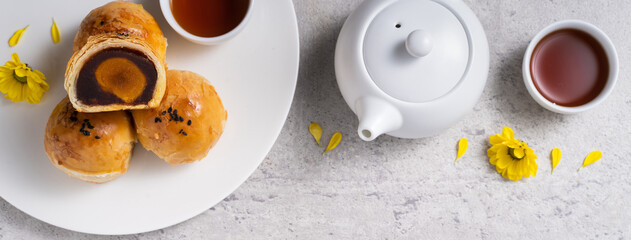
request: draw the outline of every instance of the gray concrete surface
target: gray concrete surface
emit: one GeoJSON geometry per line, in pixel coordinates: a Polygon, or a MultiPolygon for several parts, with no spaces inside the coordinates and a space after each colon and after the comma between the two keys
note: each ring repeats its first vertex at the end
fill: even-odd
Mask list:
{"type": "Polygon", "coordinates": [[[337,35],[346,17],[361,1],[357,0],[294,0],[300,28],[301,64],[296,95],[285,126],[275,145],[258,170],[235,192],[213,208],[190,220],[166,229],[130,236],[92,236],[57,228],[26,215],[0,199],[0,239],[464,239],[631,239],[631,132],[629,125],[631,114],[630,52],[631,48],[631,2],[608,0],[466,0],[485,27],[490,45],[491,67],[487,86],[473,113],[437,137],[414,140],[406,140],[383,136],[372,142],[363,142],[355,134],[357,120],[343,100],[336,84],[333,65],[333,54],[337,35]],[[616,44],[620,59],[620,73],[618,85],[606,102],[591,111],[569,116],[556,114],[543,109],[530,98],[522,82],[521,60],[529,40],[538,30],[555,21],[570,18],[584,19],[602,28],[616,44]],[[487,161],[488,136],[500,132],[505,125],[513,128],[520,139],[528,142],[538,155],[539,172],[536,177],[518,182],[503,180],[487,161]],[[328,141],[334,131],[341,131],[345,137],[338,148],[323,157],[307,131],[310,121],[319,122],[325,130],[324,141],[328,141]],[[457,165],[453,165],[457,140],[466,136],[470,141],[469,150],[457,165]],[[549,152],[554,146],[563,149],[563,158],[554,175],[550,174],[549,152]],[[592,150],[601,150],[604,155],[602,160],[577,173],[583,159],[592,150]]]}

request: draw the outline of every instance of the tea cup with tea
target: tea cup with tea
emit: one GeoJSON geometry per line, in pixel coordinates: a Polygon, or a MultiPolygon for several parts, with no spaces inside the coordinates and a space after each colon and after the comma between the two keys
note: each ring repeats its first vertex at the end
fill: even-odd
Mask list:
{"type": "Polygon", "coordinates": [[[240,31],[244,29],[252,14],[255,0],[160,0],[160,6],[163,14],[169,25],[179,34],[185,38],[195,43],[206,45],[215,45],[226,41],[237,35],[240,31]]]}
{"type": "Polygon", "coordinates": [[[552,24],[543,29],[533,38],[526,51],[522,66],[523,79],[529,93],[538,104],[547,109],[558,113],[569,114],[581,112],[592,108],[603,102],[612,91],[617,81],[619,64],[616,50],[612,42],[604,32],[592,24],[579,20],[564,20],[552,24]]]}

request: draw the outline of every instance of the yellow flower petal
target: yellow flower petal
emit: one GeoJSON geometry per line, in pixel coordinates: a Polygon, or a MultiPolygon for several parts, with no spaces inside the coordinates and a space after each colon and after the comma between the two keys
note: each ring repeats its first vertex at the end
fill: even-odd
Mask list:
{"type": "Polygon", "coordinates": [[[513,148],[513,155],[518,159],[523,159],[525,155],[525,153],[524,149],[520,147],[515,147],[517,148],[513,148]]]}
{"type": "Polygon", "coordinates": [[[9,40],[8,44],[12,47],[18,44],[18,43],[22,36],[24,32],[29,26],[27,25],[25,28],[17,30],[12,36],[9,40]]]}
{"type": "Polygon", "coordinates": [[[552,169],[551,174],[553,174],[554,170],[560,161],[561,157],[561,153],[560,149],[556,148],[554,148],[551,153],[551,157],[552,169]]]}
{"type": "Polygon", "coordinates": [[[36,104],[40,103],[41,99],[43,95],[44,91],[36,91],[32,89],[28,89],[26,99],[29,104],[36,104]]]}
{"type": "Polygon", "coordinates": [[[513,181],[517,181],[521,179],[523,175],[520,174],[520,167],[519,169],[520,164],[519,161],[515,161],[508,167],[507,171],[509,179],[513,181]]]}
{"type": "Polygon", "coordinates": [[[503,148],[505,148],[505,145],[496,145],[487,150],[487,154],[490,159],[489,158],[489,162],[493,165],[496,165],[496,163],[500,156],[502,156],[502,154],[498,154],[499,151],[503,148]]]}
{"type": "Polygon", "coordinates": [[[591,152],[585,159],[582,167],[578,169],[579,171],[585,167],[597,161],[602,157],[602,153],[599,151],[593,151],[595,152],[591,152]]]}
{"type": "Polygon", "coordinates": [[[322,134],[322,128],[317,123],[313,122],[309,125],[309,131],[315,139],[319,147],[320,145],[321,147],[321,143],[320,141],[322,134]]]}
{"type": "Polygon", "coordinates": [[[35,74],[39,80],[47,85],[48,85],[44,80],[46,79],[44,74],[38,70],[34,69],[32,69],[33,74],[35,74]]]}
{"type": "Polygon", "coordinates": [[[14,71],[9,68],[2,66],[0,66],[0,83],[1,83],[8,80],[8,79],[12,77],[13,72],[14,71]]]}
{"type": "Polygon", "coordinates": [[[527,161],[525,158],[524,161],[518,161],[518,174],[521,176],[527,177],[531,176],[530,168],[528,159],[527,161]]]}
{"type": "Polygon", "coordinates": [[[498,160],[498,157],[496,156],[492,156],[489,158],[489,162],[493,165],[497,165],[496,164],[498,160]]]}
{"type": "Polygon", "coordinates": [[[27,76],[29,70],[21,68],[16,68],[18,69],[14,69],[14,72],[16,76],[21,77],[26,77],[26,74],[27,76]]]}
{"type": "Polygon", "coordinates": [[[502,135],[507,138],[509,139],[513,139],[514,137],[514,133],[512,129],[508,127],[504,127],[503,130],[502,135]]]}
{"type": "Polygon", "coordinates": [[[468,147],[468,140],[465,138],[463,138],[459,140],[458,146],[457,157],[455,161],[454,160],[454,165],[458,160],[458,159],[464,155],[468,147]]]}
{"type": "Polygon", "coordinates": [[[60,36],[60,32],[54,19],[53,17],[53,24],[51,28],[51,33],[52,39],[55,44],[60,42],[61,38],[60,36]]]}
{"type": "Polygon", "coordinates": [[[37,89],[41,88],[39,84],[33,79],[29,77],[27,77],[27,87],[30,89],[37,89]]]}
{"type": "Polygon", "coordinates": [[[514,175],[519,176],[520,180],[528,171],[523,171],[525,170],[526,162],[527,161],[515,161],[513,172],[514,175]]]}
{"type": "Polygon", "coordinates": [[[19,88],[20,90],[18,95],[20,100],[21,101],[25,100],[27,96],[27,92],[28,88],[24,84],[20,84],[22,85],[19,88]]]}
{"type": "Polygon", "coordinates": [[[41,79],[39,75],[34,72],[31,72],[27,73],[27,81],[29,88],[34,90],[37,89],[41,89],[45,91],[48,90],[49,86],[43,79],[41,79]]]}
{"type": "Polygon", "coordinates": [[[510,179],[509,176],[509,169],[510,165],[513,165],[511,164],[510,164],[506,167],[508,168],[503,169],[502,173],[502,177],[507,178],[505,179],[510,179]]]}
{"type": "Polygon", "coordinates": [[[340,143],[342,138],[342,134],[338,132],[334,133],[326,149],[322,154],[323,155],[327,152],[336,148],[339,143],[340,143]]]}
{"type": "Polygon", "coordinates": [[[538,165],[537,165],[535,160],[533,159],[534,160],[530,160],[530,165],[529,163],[530,171],[530,175],[532,176],[536,176],[538,168],[538,165]]]}
{"type": "Polygon", "coordinates": [[[495,144],[497,145],[494,145],[490,148],[487,150],[487,155],[488,157],[492,157],[496,155],[498,150],[499,150],[500,147],[504,147],[506,145],[499,144],[495,144]]]}
{"type": "Polygon", "coordinates": [[[503,136],[498,134],[499,135],[494,135],[489,137],[489,140],[492,146],[493,145],[499,144],[503,142],[504,142],[505,138],[504,140],[503,136]]]}
{"type": "Polygon", "coordinates": [[[31,104],[35,101],[33,101],[33,97],[31,93],[30,88],[26,87],[22,87],[22,94],[27,102],[30,104],[31,104]]]}
{"type": "Polygon", "coordinates": [[[498,160],[495,165],[500,168],[504,169],[509,167],[514,161],[510,156],[506,155],[500,155],[502,156],[498,157],[498,160]]]}
{"type": "Polygon", "coordinates": [[[24,100],[23,95],[21,94],[23,94],[22,90],[23,84],[20,83],[16,81],[13,81],[9,83],[9,86],[7,95],[4,97],[14,102],[19,102],[24,100]]]}
{"type": "Polygon", "coordinates": [[[18,54],[17,53],[13,53],[11,56],[12,60],[14,63],[15,64],[21,64],[21,62],[18,54]]]}
{"type": "Polygon", "coordinates": [[[13,80],[9,81],[2,81],[6,79],[2,78],[0,78],[0,92],[5,93],[3,94],[8,94],[10,91],[12,86],[13,80]]]}
{"type": "Polygon", "coordinates": [[[504,141],[504,145],[505,144],[510,148],[518,148],[520,143],[517,139],[508,139],[504,141]]]}
{"type": "Polygon", "coordinates": [[[504,176],[506,173],[506,169],[501,168],[497,167],[496,166],[496,171],[504,177],[507,178],[504,176]]]}

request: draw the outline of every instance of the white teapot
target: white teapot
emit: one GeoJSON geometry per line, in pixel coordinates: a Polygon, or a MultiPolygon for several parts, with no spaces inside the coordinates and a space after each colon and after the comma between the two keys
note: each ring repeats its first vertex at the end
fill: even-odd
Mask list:
{"type": "Polygon", "coordinates": [[[371,141],[383,133],[402,138],[418,138],[436,135],[458,121],[470,112],[482,93],[487,78],[489,66],[489,53],[487,40],[482,25],[471,10],[461,0],[366,0],[348,17],[337,40],[335,56],[335,70],[339,87],[345,100],[359,119],[358,134],[362,140],[371,141]]]}

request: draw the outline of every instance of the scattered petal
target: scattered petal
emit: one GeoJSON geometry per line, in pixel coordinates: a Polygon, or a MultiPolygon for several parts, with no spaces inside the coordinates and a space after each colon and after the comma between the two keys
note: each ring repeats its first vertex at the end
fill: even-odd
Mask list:
{"type": "Polygon", "coordinates": [[[327,152],[331,150],[332,150],[337,147],[337,146],[340,142],[342,138],[342,134],[338,132],[334,133],[326,149],[322,154],[323,155],[327,152]]]}
{"type": "Polygon", "coordinates": [[[468,140],[465,138],[463,138],[459,140],[458,147],[457,157],[455,161],[454,160],[454,164],[457,163],[458,159],[464,155],[468,147],[468,140]]]}
{"type": "Polygon", "coordinates": [[[51,33],[52,39],[55,44],[60,42],[61,38],[60,36],[60,32],[54,19],[53,17],[53,24],[51,28],[51,33]]]}
{"type": "Polygon", "coordinates": [[[597,161],[602,157],[602,153],[599,151],[593,151],[595,152],[591,152],[585,159],[582,167],[577,170],[579,171],[585,167],[597,161]]]}
{"type": "Polygon", "coordinates": [[[561,153],[560,149],[556,148],[554,148],[551,153],[552,170],[551,173],[552,175],[556,167],[560,161],[561,157],[561,153]]]}
{"type": "Polygon", "coordinates": [[[22,36],[25,31],[29,26],[27,25],[25,28],[17,30],[9,40],[8,44],[12,47],[16,45],[17,45],[22,36]]]}
{"type": "Polygon", "coordinates": [[[322,134],[322,130],[321,126],[314,122],[312,122],[309,126],[309,132],[311,133],[318,144],[318,146],[321,146],[321,142],[320,141],[322,134]]]}

